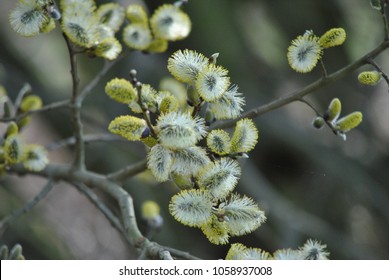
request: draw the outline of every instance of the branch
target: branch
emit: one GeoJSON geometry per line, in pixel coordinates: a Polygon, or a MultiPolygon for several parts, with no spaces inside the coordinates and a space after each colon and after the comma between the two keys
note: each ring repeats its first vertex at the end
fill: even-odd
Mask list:
{"type": "Polygon", "coordinates": [[[73,185],[75,187],[89,199],[96,207],[108,220],[111,224],[114,227],[121,233],[126,237],[123,226],[118,218],[113,213],[99,198],[94,191],[84,184],[75,182],[73,185]]]}
{"type": "Polygon", "coordinates": [[[144,171],[147,167],[147,160],[143,160],[139,162],[125,167],[115,172],[111,173],[107,175],[107,178],[116,182],[118,182],[122,183],[123,182],[130,177],[131,177],[139,173],[144,171]]]}
{"type": "Polygon", "coordinates": [[[90,83],[84,87],[79,96],[82,100],[85,99],[86,96],[91,93],[91,92],[97,85],[105,74],[115,65],[126,56],[127,52],[124,52],[116,59],[112,61],[104,61],[104,65],[102,69],[96,74],[92,81],[88,82],[90,83]]]}
{"type": "Polygon", "coordinates": [[[81,114],[82,100],[79,96],[79,80],[77,68],[77,64],[76,53],[74,49],[72,44],[65,34],[62,35],[65,39],[68,49],[70,60],[72,83],[72,93],[71,104],[73,125],[74,129],[75,143],[75,155],[73,164],[75,168],[81,170],[85,169],[85,150],[83,138],[83,126],[81,120],[81,114]]]}
{"type": "Polygon", "coordinates": [[[30,211],[35,206],[52,190],[54,185],[51,179],[50,179],[42,190],[32,199],[25,204],[22,208],[12,212],[11,214],[3,218],[0,222],[0,233],[1,233],[5,230],[9,223],[10,223],[18,218],[22,215],[30,211]]]}
{"type": "MultiPolygon", "coordinates": [[[[119,141],[128,142],[128,140],[119,136],[111,134],[92,134],[88,135],[84,135],[83,139],[85,144],[91,143],[94,142],[104,142],[119,141]]],[[[76,141],[74,136],[55,142],[51,143],[47,146],[45,147],[49,150],[54,150],[74,145],[76,141]]]]}
{"type": "Polygon", "coordinates": [[[255,108],[248,111],[238,118],[232,120],[211,124],[210,129],[222,128],[226,128],[234,126],[236,122],[243,118],[255,118],[269,112],[284,106],[292,102],[299,100],[303,97],[307,95],[320,89],[325,86],[333,83],[364,65],[377,56],[389,47],[389,40],[386,40],[374,49],[356,61],[335,72],[312,83],[300,90],[294,92],[286,96],[277,99],[264,105],[255,108]]]}
{"type": "Polygon", "coordinates": [[[70,100],[64,100],[62,101],[54,102],[46,105],[42,107],[39,109],[28,111],[20,114],[13,117],[5,118],[0,119],[0,122],[4,122],[17,121],[26,117],[32,114],[40,113],[43,112],[53,110],[60,108],[65,107],[70,105],[70,100]]]}
{"type": "Polygon", "coordinates": [[[34,172],[25,169],[23,165],[14,165],[7,171],[11,174],[13,173],[18,175],[33,174],[48,178],[52,178],[52,180],[61,180],[72,184],[75,182],[92,187],[95,187],[105,192],[112,197],[118,202],[121,213],[121,217],[123,225],[123,233],[129,244],[136,248],[141,252],[144,251],[149,258],[160,258],[160,252],[163,250],[167,250],[174,256],[179,256],[186,259],[199,259],[185,252],[178,250],[169,248],[150,241],[142,235],[137,224],[132,197],[121,186],[110,180],[106,176],[85,170],[74,169],[72,165],[49,164],[42,171],[34,172]]]}

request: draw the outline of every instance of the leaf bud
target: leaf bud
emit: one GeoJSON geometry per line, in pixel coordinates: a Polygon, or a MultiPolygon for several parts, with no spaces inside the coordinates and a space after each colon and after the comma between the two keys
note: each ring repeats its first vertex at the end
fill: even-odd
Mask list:
{"type": "Polygon", "coordinates": [[[315,118],[313,122],[313,126],[318,129],[322,128],[325,123],[324,119],[322,118],[324,117],[319,116],[315,118]]]}
{"type": "Polygon", "coordinates": [[[335,122],[338,118],[341,112],[341,103],[339,99],[338,98],[334,98],[330,103],[328,107],[327,111],[324,116],[324,119],[328,122],[335,122]]]}
{"type": "Polygon", "coordinates": [[[319,38],[319,42],[323,48],[328,48],[338,46],[343,44],[346,38],[346,33],[344,29],[342,28],[332,28],[326,32],[319,38]]]}
{"type": "Polygon", "coordinates": [[[354,112],[342,118],[336,122],[335,128],[343,132],[346,132],[358,126],[362,121],[363,116],[361,112],[354,112]]]}
{"type": "Polygon", "coordinates": [[[14,122],[10,122],[7,128],[6,136],[10,136],[18,133],[19,132],[19,128],[17,124],[14,122]]]}
{"type": "Polygon", "coordinates": [[[361,72],[358,76],[358,80],[361,84],[368,85],[375,85],[381,80],[382,76],[382,75],[380,72],[376,71],[363,71],[365,72],[361,72]]]}
{"type": "Polygon", "coordinates": [[[20,110],[23,112],[32,111],[40,109],[42,106],[42,100],[39,96],[35,95],[28,95],[23,98],[20,106],[20,110]]]}

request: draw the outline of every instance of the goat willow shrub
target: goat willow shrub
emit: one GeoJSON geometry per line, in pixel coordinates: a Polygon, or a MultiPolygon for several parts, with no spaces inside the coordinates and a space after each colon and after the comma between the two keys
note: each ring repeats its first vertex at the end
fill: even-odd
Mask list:
{"type": "MultiPolygon", "coordinates": [[[[242,172],[237,159],[254,149],[258,139],[258,131],[252,119],[241,118],[231,131],[210,128],[212,123],[218,120],[235,119],[241,117],[245,100],[237,85],[232,82],[227,69],[216,63],[217,53],[209,57],[193,50],[186,49],[177,51],[168,58],[167,68],[173,77],[163,79],[158,90],[151,85],[139,83],[133,71],[129,80],[116,77],[106,84],[105,91],[110,98],[127,106],[134,115],[130,114],[116,117],[108,126],[109,131],[127,139],[144,143],[147,151],[147,166],[158,182],[172,181],[180,190],[171,199],[168,207],[172,216],[182,224],[200,229],[212,244],[227,244],[230,237],[245,235],[257,229],[266,221],[265,214],[253,199],[234,192],[242,172]]],[[[52,31],[56,26],[60,27],[67,40],[77,52],[114,61],[124,49],[116,33],[122,29],[121,39],[129,49],[158,54],[167,50],[169,42],[184,39],[190,34],[192,25],[190,17],[182,10],[184,1],[173,4],[163,4],[149,15],[141,5],[133,4],[124,7],[117,3],[107,3],[99,6],[92,0],[61,0],[59,10],[53,0],[19,0],[9,16],[10,25],[19,35],[29,37],[52,31]]],[[[37,172],[43,170],[48,163],[47,151],[40,145],[26,143],[18,132],[29,123],[30,117],[25,117],[16,123],[10,121],[0,151],[0,174],[13,164],[23,164],[26,169],[37,172]]],[[[319,37],[309,30],[292,41],[287,53],[288,63],[296,72],[308,73],[317,65],[325,49],[343,44],[347,35],[342,28],[332,28],[319,37]]],[[[238,243],[232,244],[225,259],[327,259],[328,255],[323,245],[316,241],[309,240],[298,250],[282,249],[271,254],[259,248],[250,248],[238,243]]],[[[326,123],[339,135],[345,139],[345,133],[357,126],[362,120],[361,112],[354,112],[339,119],[342,104],[335,98],[330,104],[325,115],[320,117],[319,127],[326,123]]],[[[142,206],[142,218],[156,228],[163,226],[159,205],[153,201],[147,201],[142,206]]],[[[20,112],[28,112],[40,109],[43,105],[39,96],[28,94],[21,99],[20,112]]],[[[361,73],[358,78],[361,83],[373,85],[380,80],[381,74],[375,71],[361,73]]],[[[6,102],[8,97],[4,88],[0,87],[0,102],[6,102]]]]}

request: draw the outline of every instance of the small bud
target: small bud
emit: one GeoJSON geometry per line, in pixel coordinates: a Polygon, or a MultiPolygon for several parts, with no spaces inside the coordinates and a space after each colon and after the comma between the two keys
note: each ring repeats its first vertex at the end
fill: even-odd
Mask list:
{"type": "Polygon", "coordinates": [[[343,132],[346,132],[358,126],[362,121],[363,116],[361,112],[354,112],[342,118],[336,122],[335,128],[343,132]]]}
{"type": "Polygon", "coordinates": [[[159,38],[155,38],[150,44],[146,50],[147,51],[153,53],[162,53],[166,51],[168,47],[168,41],[164,39],[159,38]]]}
{"type": "Polygon", "coordinates": [[[319,116],[315,118],[313,122],[313,126],[318,129],[322,128],[325,123],[324,119],[320,116],[319,116]]]}
{"type": "Polygon", "coordinates": [[[12,135],[6,138],[5,142],[4,143],[4,150],[5,162],[8,164],[15,164],[21,162],[25,157],[25,153],[24,144],[18,134],[15,135],[12,135]]]}
{"type": "Polygon", "coordinates": [[[128,81],[124,79],[114,78],[106,84],[105,91],[109,97],[110,97],[116,101],[124,104],[128,104],[137,99],[137,95],[135,90],[132,84],[128,81]]]}
{"type": "Polygon", "coordinates": [[[174,183],[178,188],[183,189],[189,189],[193,188],[193,183],[192,178],[188,176],[185,176],[175,173],[172,174],[172,179],[174,183]]]}
{"type": "Polygon", "coordinates": [[[211,63],[216,64],[217,60],[218,56],[219,58],[219,53],[215,53],[211,55],[209,59],[210,64],[211,63]]]}
{"type": "Polygon", "coordinates": [[[142,143],[143,143],[149,147],[151,148],[155,146],[157,143],[158,145],[158,140],[152,136],[150,135],[148,136],[140,139],[142,143]]]}
{"type": "Polygon", "coordinates": [[[61,19],[61,13],[56,9],[54,8],[50,10],[50,14],[49,12],[51,18],[57,21],[61,19]]]}
{"type": "Polygon", "coordinates": [[[168,95],[164,97],[160,103],[159,108],[160,106],[160,112],[165,113],[173,112],[178,110],[179,106],[178,100],[173,96],[172,95],[168,95]]]}
{"type": "Polygon", "coordinates": [[[141,138],[145,138],[149,136],[150,135],[150,131],[149,127],[146,127],[142,133],[141,136],[141,138]]]}
{"type": "Polygon", "coordinates": [[[201,102],[200,96],[199,95],[195,87],[190,85],[189,85],[187,90],[188,100],[188,105],[193,106],[198,106],[201,102]]]}
{"type": "Polygon", "coordinates": [[[332,28],[326,32],[320,37],[319,42],[323,48],[328,48],[338,46],[343,44],[346,38],[346,33],[344,29],[342,28],[332,28]]]}
{"type": "Polygon", "coordinates": [[[140,140],[147,126],[146,121],[142,119],[132,116],[127,115],[125,116],[120,116],[116,118],[110,123],[108,128],[110,132],[121,136],[131,141],[135,141],[140,140]]]}
{"type": "Polygon", "coordinates": [[[31,119],[31,116],[28,116],[23,118],[19,120],[18,120],[17,124],[19,128],[19,130],[23,130],[21,129],[25,127],[30,123],[31,119]]]}
{"type": "Polygon", "coordinates": [[[132,4],[128,6],[126,10],[126,16],[128,20],[132,23],[142,24],[147,25],[148,23],[148,17],[146,12],[143,7],[143,6],[135,4],[132,4]]]}
{"type": "Polygon", "coordinates": [[[159,229],[162,227],[163,223],[163,219],[161,215],[160,214],[160,208],[158,204],[154,201],[148,200],[143,203],[141,208],[142,218],[146,221],[148,226],[152,229],[159,229]]]}
{"type": "Polygon", "coordinates": [[[207,125],[208,125],[214,122],[215,121],[215,117],[213,111],[212,111],[208,109],[207,109],[205,113],[205,118],[204,116],[207,125]]]}
{"type": "Polygon", "coordinates": [[[42,100],[39,96],[35,95],[28,95],[23,98],[20,106],[20,110],[23,112],[25,112],[37,110],[41,108],[42,106],[42,100]]]}
{"type": "Polygon", "coordinates": [[[14,122],[10,122],[7,128],[6,136],[10,136],[18,133],[19,131],[19,129],[16,123],[14,122]]]}
{"type": "Polygon", "coordinates": [[[361,84],[368,85],[375,85],[381,80],[382,76],[382,75],[380,72],[376,71],[363,71],[365,72],[361,72],[358,76],[358,79],[361,84]]]}
{"type": "Polygon", "coordinates": [[[324,119],[329,122],[335,122],[339,116],[341,112],[341,103],[339,99],[338,98],[334,98],[330,103],[328,107],[327,111],[324,116],[324,119]]]}

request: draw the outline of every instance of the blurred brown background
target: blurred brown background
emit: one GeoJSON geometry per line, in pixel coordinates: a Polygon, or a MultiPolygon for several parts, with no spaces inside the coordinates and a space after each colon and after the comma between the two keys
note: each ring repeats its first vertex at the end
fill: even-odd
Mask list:
{"type": "MultiPolygon", "coordinates": [[[[266,212],[268,221],[254,233],[230,240],[273,252],[280,248],[296,248],[304,243],[307,238],[317,239],[328,245],[332,259],[389,259],[389,253],[389,113],[389,99],[388,86],[382,81],[376,88],[358,85],[357,72],[307,97],[322,113],[332,98],[337,97],[342,101],[344,115],[353,111],[363,111],[364,117],[363,124],[348,134],[348,139],[344,142],[327,128],[317,130],[312,127],[313,111],[303,103],[294,103],[255,119],[260,135],[259,142],[247,161],[242,162],[243,175],[236,190],[254,198],[266,212]]],[[[207,55],[220,52],[218,62],[229,70],[231,79],[246,96],[246,110],[250,109],[302,88],[321,76],[319,67],[309,74],[297,74],[287,65],[286,52],[291,40],[311,29],[319,36],[332,27],[343,27],[348,34],[344,46],[325,50],[324,61],[329,73],[337,70],[368,52],[382,41],[383,33],[380,13],[370,8],[369,0],[295,0],[291,1],[239,0],[191,0],[185,9],[192,19],[193,29],[188,39],[171,44],[166,54],[148,55],[136,52],[130,54],[102,79],[98,86],[85,101],[83,115],[87,133],[106,133],[108,123],[116,116],[129,113],[128,108],[109,99],[104,92],[104,84],[114,77],[126,77],[131,69],[136,69],[140,80],[157,88],[161,78],[169,75],[166,66],[169,55],[177,49],[190,48],[207,55]]],[[[0,238],[0,243],[10,244],[21,243],[27,259],[114,259],[135,258],[134,253],[105,219],[86,199],[71,186],[59,184],[38,207],[15,222],[0,238]]],[[[13,97],[25,82],[30,82],[35,93],[41,95],[45,104],[67,98],[71,91],[68,56],[65,43],[59,30],[32,38],[22,38],[12,31],[8,23],[8,14],[17,1],[0,0],[0,82],[13,97]]],[[[154,238],[157,242],[186,251],[205,259],[224,258],[229,246],[212,246],[198,229],[188,228],[174,221],[167,211],[168,201],[176,189],[169,184],[154,184],[146,174],[128,181],[124,186],[134,198],[137,211],[143,200],[154,199],[160,203],[166,226],[154,238]]],[[[106,173],[142,159],[146,153],[141,145],[127,142],[93,143],[87,146],[87,165],[91,170],[106,173]]],[[[70,114],[67,109],[37,115],[25,134],[29,142],[47,144],[72,135],[70,114]]],[[[0,179],[0,216],[4,216],[22,205],[42,188],[44,181],[35,177],[0,179]]],[[[82,83],[89,81],[102,66],[102,60],[84,57],[79,61],[82,83]]],[[[67,162],[70,150],[62,149],[49,154],[52,162],[67,162]]],[[[389,73],[389,58],[387,50],[375,60],[389,73]]],[[[164,1],[144,1],[151,12],[164,1]]],[[[135,2],[122,0],[123,5],[135,2]]],[[[115,205],[112,201],[106,200],[109,205],[115,205]]]]}

